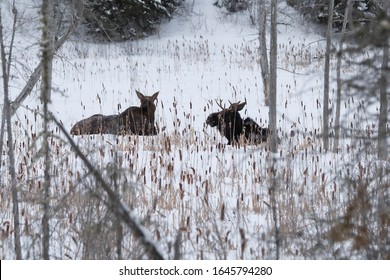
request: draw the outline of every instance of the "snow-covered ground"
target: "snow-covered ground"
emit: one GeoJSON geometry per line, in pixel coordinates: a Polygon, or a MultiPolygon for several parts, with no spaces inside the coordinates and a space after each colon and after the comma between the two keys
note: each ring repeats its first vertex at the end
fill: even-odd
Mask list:
{"type": "MultiPolygon", "coordinates": [[[[205,120],[209,114],[220,110],[215,101],[221,99],[225,103],[243,101],[248,102],[241,115],[251,117],[263,126],[268,126],[268,108],[264,103],[258,53],[257,29],[249,24],[249,14],[227,15],[207,0],[195,0],[169,22],[162,25],[157,35],[139,41],[113,44],[94,44],[76,41],[67,41],[54,63],[53,90],[51,109],[68,130],[78,121],[96,113],[109,115],[124,111],[128,107],[139,103],[135,89],[149,95],[160,90],[155,117],[160,133],[153,137],[99,135],[73,137],[81,149],[121,195],[124,201],[148,228],[167,258],[174,258],[174,242],[178,242],[182,259],[275,259],[275,232],[269,188],[271,158],[266,145],[238,147],[218,145],[227,142],[216,129],[205,126],[205,120]]],[[[370,149],[343,136],[339,153],[323,152],[321,141],[324,39],[302,21],[297,13],[281,3],[278,32],[278,132],[281,142],[274,171],[278,180],[277,201],[281,246],[281,257],[286,259],[361,258],[366,257],[352,250],[353,240],[348,238],[333,242],[329,235],[341,217],[340,211],[348,207],[353,199],[345,177],[367,178],[367,189],[390,181],[388,175],[378,176],[381,166],[370,153],[370,149]]],[[[52,157],[52,222],[51,257],[57,259],[116,258],[116,237],[115,220],[99,197],[106,198],[53,124],[52,157]]],[[[37,154],[42,121],[38,113],[40,106],[38,87],[13,119],[18,178],[22,200],[20,204],[24,258],[40,258],[40,227],[41,215],[39,195],[42,183],[43,161],[37,154]]],[[[38,31],[27,27],[27,31],[16,39],[24,45],[15,51],[18,63],[29,65],[11,81],[12,97],[17,96],[24,84],[23,77],[38,64],[38,31]]],[[[5,231],[6,222],[12,222],[12,206],[8,185],[7,161],[2,168],[1,222],[5,231]]],[[[376,122],[368,119],[363,124],[353,117],[360,102],[357,98],[343,100],[343,121],[368,130],[376,122]]],[[[143,258],[142,250],[128,228],[124,227],[122,258],[143,258]]],[[[2,238],[1,258],[14,259],[13,238],[2,238]]],[[[333,99],[335,82],[330,92],[333,99]]]]}

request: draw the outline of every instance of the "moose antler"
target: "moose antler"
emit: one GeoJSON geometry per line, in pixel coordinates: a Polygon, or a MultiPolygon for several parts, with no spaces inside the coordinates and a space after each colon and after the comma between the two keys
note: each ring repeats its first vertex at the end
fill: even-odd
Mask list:
{"type": "Polygon", "coordinates": [[[222,99],[220,99],[219,102],[216,100],[215,101],[218,106],[223,110],[227,109],[224,107],[226,106],[222,106],[222,99]]]}

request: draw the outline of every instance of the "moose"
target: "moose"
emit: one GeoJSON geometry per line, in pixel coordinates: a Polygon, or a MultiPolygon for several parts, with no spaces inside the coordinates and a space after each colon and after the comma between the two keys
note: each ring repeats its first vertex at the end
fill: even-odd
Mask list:
{"type": "Polygon", "coordinates": [[[239,144],[239,139],[243,134],[245,141],[249,144],[259,144],[267,141],[270,134],[269,129],[261,127],[252,119],[248,117],[244,121],[241,117],[239,112],[246,106],[246,102],[230,103],[230,107],[228,108],[223,107],[220,102],[216,104],[222,109],[222,111],[210,114],[206,119],[206,123],[212,127],[216,127],[220,131],[221,135],[226,137],[228,141],[228,145],[239,144]]]}
{"type": "Polygon", "coordinates": [[[113,134],[122,135],[126,134],[143,135],[157,135],[157,130],[155,126],[155,109],[156,111],[155,101],[159,93],[158,91],[151,96],[147,96],[136,90],[137,97],[139,98],[141,103],[140,107],[132,106],[121,113],[117,115],[110,115],[106,116],[101,114],[96,114],[90,117],[77,122],[72,128],[70,132],[72,135],[95,134],[113,134]]]}

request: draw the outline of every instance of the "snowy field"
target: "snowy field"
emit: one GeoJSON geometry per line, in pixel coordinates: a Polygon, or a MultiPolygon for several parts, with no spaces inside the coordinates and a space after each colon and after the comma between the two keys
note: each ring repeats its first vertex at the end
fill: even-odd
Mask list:
{"type": "MultiPolygon", "coordinates": [[[[70,41],[64,45],[54,63],[52,103],[49,108],[68,130],[78,121],[97,113],[109,115],[124,111],[127,107],[140,104],[134,90],[150,95],[159,90],[155,122],[160,130],[157,136],[115,136],[111,135],[73,136],[74,140],[148,230],[166,258],[174,258],[178,252],[181,259],[275,259],[275,232],[269,188],[271,158],[267,145],[235,147],[227,146],[217,130],[206,126],[207,115],[220,110],[215,101],[221,99],[227,106],[230,102],[247,101],[241,116],[254,118],[261,126],[268,126],[268,107],[264,105],[260,67],[258,61],[258,30],[249,24],[249,14],[227,15],[206,0],[196,0],[193,5],[187,4],[187,14],[182,11],[170,22],[163,24],[156,35],[139,41],[111,44],[98,44],[70,41]]],[[[358,215],[364,211],[370,221],[367,231],[381,234],[381,217],[372,218],[378,207],[383,207],[381,198],[389,197],[389,166],[375,159],[376,141],[368,144],[344,131],[338,153],[324,152],[321,141],[323,80],[325,40],[316,30],[303,22],[298,14],[282,3],[280,7],[278,33],[278,95],[277,100],[279,145],[275,172],[278,184],[276,197],[281,241],[281,259],[312,259],[367,258],[358,241],[366,221],[358,215]],[[351,207],[351,222],[356,226],[351,229],[341,221],[351,207]],[[366,203],[353,203],[363,199],[359,194],[373,199],[366,203]]],[[[118,223],[105,204],[107,198],[54,124],[50,145],[52,164],[51,176],[52,198],[50,256],[54,259],[117,259],[118,223]]],[[[43,157],[39,155],[42,120],[40,116],[39,86],[13,117],[17,176],[20,195],[23,257],[29,259],[41,258],[41,213],[40,195],[43,179],[43,157]]],[[[12,98],[17,96],[30,72],[38,64],[39,34],[26,26],[26,32],[17,36],[19,44],[15,51],[19,70],[10,81],[12,98]]],[[[2,235],[0,253],[2,259],[14,259],[13,237],[4,233],[12,229],[12,204],[7,167],[8,159],[4,155],[1,170],[1,213],[2,235]]],[[[362,100],[348,96],[342,101],[342,121],[358,131],[375,131],[377,122],[369,115],[377,109],[374,105],[366,109],[362,100]]],[[[124,224],[121,228],[121,258],[136,259],[145,257],[144,250],[124,224]]],[[[360,69],[344,67],[343,74],[351,75],[360,69]]],[[[332,82],[330,96],[334,101],[336,83],[332,82]]],[[[334,68],[337,59],[333,56],[331,64],[334,68]]],[[[372,246],[381,246],[379,239],[372,246]]],[[[336,74],[331,72],[332,81],[336,74]]]]}

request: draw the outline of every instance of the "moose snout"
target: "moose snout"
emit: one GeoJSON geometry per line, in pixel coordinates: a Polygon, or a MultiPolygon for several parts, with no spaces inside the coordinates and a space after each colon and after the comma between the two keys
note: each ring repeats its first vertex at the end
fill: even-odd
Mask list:
{"type": "Polygon", "coordinates": [[[218,122],[218,116],[214,114],[210,114],[207,118],[206,120],[206,124],[212,127],[213,127],[217,126],[218,122]]]}

